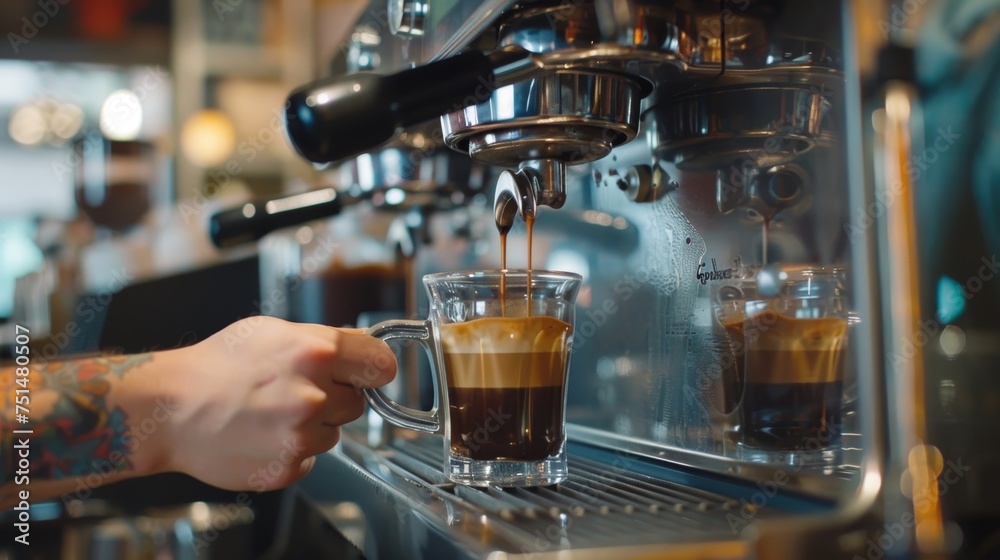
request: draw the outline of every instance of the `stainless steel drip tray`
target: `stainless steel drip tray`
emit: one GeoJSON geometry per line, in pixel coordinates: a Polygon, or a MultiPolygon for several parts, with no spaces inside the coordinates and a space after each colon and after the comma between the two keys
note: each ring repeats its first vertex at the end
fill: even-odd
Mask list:
{"type": "Polygon", "coordinates": [[[754,523],[783,514],[829,511],[829,503],[775,495],[759,508],[751,503],[736,483],[708,473],[695,483],[691,472],[667,473],[669,468],[648,459],[571,442],[569,446],[570,478],[560,485],[538,488],[478,489],[450,483],[441,472],[443,444],[439,436],[397,441],[387,449],[374,450],[348,430],[339,446],[321,459],[313,473],[302,484],[307,494],[329,512],[330,520],[370,558],[561,558],[628,558],[669,550],[674,558],[743,558],[749,554],[749,544],[741,539],[742,531],[754,523]],[[727,494],[707,489],[717,487],[727,494]]]}

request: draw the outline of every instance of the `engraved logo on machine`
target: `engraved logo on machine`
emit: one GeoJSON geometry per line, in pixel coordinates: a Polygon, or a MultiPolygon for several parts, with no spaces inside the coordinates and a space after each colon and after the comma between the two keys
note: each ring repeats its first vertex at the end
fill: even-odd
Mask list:
{"type": "Polygon", "coordinates": [[[703,286],[712,280],[712,282],[735,279],[754,278],[761,265],[747,265],[743,264],[742,257],[737,255],[731,262],[731,267],[719,270],[716,258],[711,258],[711,269],[708,269],[708,263],[703,262],[698,265],[696,277],[703,286]]]}
{"type": "Polygon", "coordinates": [[[697,271],[697,278],[703,286],[710,281],[731,280],[739,269],[738,264],[739,258],[734,259],[734,267],[721,270],[718,269],[715,257],[711,259],[711,270],[706,270],[707,264],[703,262],[699,264],[697,271]]]}

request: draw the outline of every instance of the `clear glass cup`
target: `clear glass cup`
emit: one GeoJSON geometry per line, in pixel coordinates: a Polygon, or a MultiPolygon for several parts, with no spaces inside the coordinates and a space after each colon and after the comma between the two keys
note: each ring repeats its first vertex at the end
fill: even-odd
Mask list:
{"type": "Polygon", "coordinates": [[[444,472],[453,482],[474,486],[534,486],[555,484],[567,478],[565,417],[566,383],[573,329],[575,301],[582,279],[578,275],[564,272],[507,270],[432,274],[423,278],[430,299],[430,316],[426,321],[396,320],[379,323],[365,332],[384,340],[413,339],[424,345],[432,356],[437,403],[429,412],[401,406],[377,389],[364,391],[372,409],[396,426],[433,433],[444,430],[444,472]]]}
{"type": "Polygon", "coordinates": [[[841,436],[845,353],[849,322],[844,285],[844,269],[836,268],[787,266],[780,270],[781,285],[775,289],[775,296],[747,299],[742,331],[744,354],[744,381],[739,424],[740,440],[746,459],[791,464],[824,464],[832,460],[841,436]]]}

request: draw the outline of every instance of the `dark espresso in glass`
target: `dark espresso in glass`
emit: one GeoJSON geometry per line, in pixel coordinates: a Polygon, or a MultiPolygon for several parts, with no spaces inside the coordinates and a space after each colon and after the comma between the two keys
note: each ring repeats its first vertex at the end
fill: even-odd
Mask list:
{"type": "Polygon", "coordinates": [[[451,450],[454,455],[480,460],[512,460],[525,461],[542,460],[560,453],[564,439],[564,389],[568,359],[568,345],[572,326],[551,316],[512,318],[483,318],[464,323],[441,325],[443,363],[448,380],[451,450]]]}
{"type": "Polygon", "coordinates": [[[102,191],[96,196],[83,187],[78,187],[75,192],[75,199],[78,208],[96,224],[115,231],[124,232],[138,224],[150,209],[150,199],[148,186],[144,184],[124,182],[104,185],[102,191]]]}
{"type": "Polygon", "coordinates": [[[780,451],[789,451],[827,448],[834,444],[841,430],[841,409],[847,320],[839,317],[813,318],[794,318],[769,310],[745,320],[743,336],[745,345],[744,386],[740,420],[743,445],[750,448],[780,451]]]}
{"type": "Polygon", "coordinates": [[[75,200],[78,208],[95,224],[117,232],[124,232],[139,224],[151,207],[150,186],[154,173],[152,158],[153,150],[150,144],[138,141],[115,141],[106,139],[96,140],[89,138],[76,140],[73,146],[76,158],[75,171],[75,200]]]}
{"type": "Polygon", "coordinates": [[[402,272],[391,266],[373,264],[353,267],[335,264],[317,275],[304,278],[290,278],[286,281],[289,300],[289,320],[323,324],[333,326],[355,325],[359,315],[365,312],[405,310],[406,281],[402,272]]]}

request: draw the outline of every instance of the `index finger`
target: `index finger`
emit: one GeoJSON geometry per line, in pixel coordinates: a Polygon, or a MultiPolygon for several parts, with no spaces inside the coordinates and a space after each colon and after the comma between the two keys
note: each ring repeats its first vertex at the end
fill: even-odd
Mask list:
{"type": "Polygon", "coordinates": [[[385,342],[364,333],[364,329],[336,329],[333,339],[335,347],[331,373],[334,382],[359,388],[371,388],[380,387],[390,382],[395,376],[397,364],[395,355],[385,342]]]}

